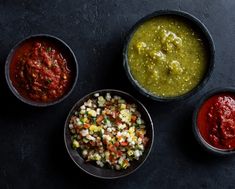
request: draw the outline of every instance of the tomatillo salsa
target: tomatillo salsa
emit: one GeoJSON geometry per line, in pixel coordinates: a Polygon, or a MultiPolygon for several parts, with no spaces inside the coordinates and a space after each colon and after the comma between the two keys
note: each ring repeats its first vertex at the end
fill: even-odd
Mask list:
{"type": "Polygon", "coordinates": [[[211,97],[205,101],[198,112],[197,123],[198,128],[201,135],[205,141],[214,147],[220,149],[235,149],[235,94],[229,93],[222,93],[211,97]]]}
{"type": "Polygon", "coordinates": [[[68,68],[67,61],[64,57],[59,48],[50,42],[45,40],[35,40],[31,39],[24,42],[15,52],[13,56],[12,61],[10,65],[10,78],[13,85],[19,93],[19,94],[28,99],[38,102],[52,102],[57,100],[60,98],[69,90],[71,82],[71,78],[70,69],[68,68]]]}
{"type": "Polygon", "coordinates": [[[208,50],[200,32],[184,19],[178,16],[163,15],[165,16],[158,16],[147,21],[146,21],[138,27],[132,36],[128,45],[128,62],[131,74],[138,84],[152,94],[163,97],[173,97],[182,95],[190,91],[198,85],[203,78],[208,66],[208,50]]]}

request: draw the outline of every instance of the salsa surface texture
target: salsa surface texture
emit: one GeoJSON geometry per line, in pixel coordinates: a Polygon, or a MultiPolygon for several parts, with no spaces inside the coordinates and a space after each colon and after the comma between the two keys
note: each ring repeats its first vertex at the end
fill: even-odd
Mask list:
{"type": "Polygon", "coordinates": [[[127,102],[123,97],[107,93],[103,95],[95,92],[94,97],[90,98],[79,107],[70,118],[69,127],[71,135],[71,141],[73,149],[79,149],[83,157],[86,162],[96,162],[97,165],[101,167],[105,167],[117,170],[121,170],[126,169],[130,166],[132,161],[137,160],[141,157],[146,149],[146,146],[149,140],[146,134],[146,125],[136,104],[127,102]]]}
{"type": "Polygon", "coordinates": [[[26,41],[18,48],[16,50],[12,58],[12,61],[10,65],[10,78],[13,85],[19,93],[21,95],[25,98],[38,102],[52,102],[57,100],[61,98],[69,89],[71,85],[71,76],[70,71],[67,65],[67,60],[65,59],[60,51],[60,49],[51,42],[46,40],[35,40],[31,39],[26,41]]]}
{"type": "Polygon", "coordinates": [[[200,32],[196,30],[193,26],[184,19],[178,16],[167,16],[158,16],[147,21],[140,25],[134,33],[128,45],[128,62],[132,76],[137,82],[141,86],[149,92],[154,95],[165,97],[173,97],[182,95],[190,91],[198,85],[203,78],[207,68],[208,62],[208,51],[200,32]]]}
{"type": "Polygon", "coordinates": [[[221,149],[235,149],[235,95],[230,93],[222,93],[211,97],[207,100],[204,103],[201,107],[198,114],[197,121],[198,128],[201,135],[204,139],[206,142],[215,147],[221,149]]]}

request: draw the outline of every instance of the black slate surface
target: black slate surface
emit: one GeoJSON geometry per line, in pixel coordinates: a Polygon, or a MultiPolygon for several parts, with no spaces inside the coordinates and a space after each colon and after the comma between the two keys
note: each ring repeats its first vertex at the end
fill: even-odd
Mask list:
{"type": "Polygon", "coordinates": [[[0,133],[0,189],[65,188],[141,188],[196,188],[235,188],[235,157],[223,158],[214,157],[204,152],[193,138],[191,131],[191,117],[195,105],[205,92],[215,87],[234,86],[235,82],[234,72],[235,68],[234,60],[235,38],[235,1],[230,0],[180,0],[176,1],[170,0],[90,0],[56,0],[44,1],[22,0],[0,0],[0,133]],[[139,19],[143,16],[159,9],[178,9],[186,11],[194,15],[202,21],[210,31],[216,45],[215,69],[209,83],[196,95],[188,100],[177,103],[158,103],[144,97],[137,92],[128,81],[123,69],[121,54],[124,38],[129,28],[139,19]],[[70,159],[65,150],[63,139],[63,125],[68,112],[74,103],[80,98],[91,91],[103,88],[109,88],[120,89],[130,93],[145,104],[153,118],[155,129],[155,142],[149,158],[141,169],[128,177],[113,181],[109,180],[102,180],[91,177],[80,171],[70,159]],[[4,74],[4,62],[9,51],[14,44],[29,34],[46,33],[59,37],[69,44],[74,51],[79,62],[80,70],[79,80],[75,89],[71,96],[61,104],[47,108],[33,108],[19,102],[10,92],[6,85],[4,74]]]}

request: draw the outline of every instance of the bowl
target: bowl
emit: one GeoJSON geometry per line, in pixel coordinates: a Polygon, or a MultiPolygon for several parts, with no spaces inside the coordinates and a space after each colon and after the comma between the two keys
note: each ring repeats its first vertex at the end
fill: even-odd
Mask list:
{"type": "Polygon", "coordinates": [[[183,100],[193,95],[199,91],[207,82],[210,77],[214,67],[214,59],[215,49],[214,45],[213,40],[208,30],[202,22],[191,14],[182,11],[174,10],[159,10],[140,19],[130,30],[127,36],[124,44],[123,53],[123,65],[127,76],[130,81],[135,88],[142,94],[154,100],[164,102],[174,101],[178,101],[183,100]],[[142,86],[135,79],[132,74],[128,63],[128,46],[136,30],[144,23],[152,19],[161,16],[170,16],[179,17],[179,18],[184,20],[191,25],[200,32],[200,34],[203,38],[206,46],[208,50],[209,59],[207,69],[202,80],[200,81],[198,85],[188,92],[184,94],[177,96],[164,96],[166,97],[155,95],[148,91],[142,86]]]}
{"type": "MultiPolygon", "coordinates": [[[[66,99],[71,93],[75,87],[78,77],[78,64],[75,55],[70,47],[62,40],[54,36],[46,34],[35,34],[37,35],[32,35],[27,37],[21,41],[16,44],[11,50],[6,60],[5,67],[5,77],[8,85],[12,93],[22,102],[32,106],[40,107],[44,107],[54,105],[59,103],[66,99]],[[29,98],[20,91],[16,86],[19,82],[20,81],[16,79],[15,78],[14,83],[11,76],[11,66],[13,66],[13,61],[17,60],[16,63],[18,60],[15,58],[17,57],[17,53],[21,53],[26,49],[27,51],[27,44],[32,44],[36,41],[40,41],[43,45],[43,43],[51,45],[54,49],[59,50],[57,51],[63,55],[63,56],[67,61],[67,66],[70,70],[69,76],[70,78],[70,82],[63,94],[58,98],[57,99],[46,102],[42,101],[36,101],[33,99],[29,98]],[[15,81],[16,84],[14,84],[15,81]]],[[[47,80],[50,85],[49,81],[51,81],[52,80],[47,80]]],[[[27,94],[27,91],[23,93],[27,94]]],[[[29,78],[25,77],[26,78],[25,80],[29,78]]],[[[48,48],[48,50],[52,50],[48,48]]]]}
{"type": "Polygon", "coordinates": [[[153,145],[154,139],[154,132],[153,123],[149,114],[146,108],[137,100],[133,97],[127,93],[122,91],[111,89],[104,89],[102,90],[96,91],[89,94],[84,97],[77,102],[73,107],[69,113],[65,123],[64,132],[64,139],[66,148],[68,153],[70,157],[77,166],[82,170],[92,176],[105,179],[114,179],[126,176],[132,173],[141,167],[141,165],[145,162],[149,155],[153,145]],[[86,163],[80,153],[79,150],[74,150],[71,146],[71,136],[69,128],[69,123],[71,116],[75,113],[76,109],[80,107],[84,102],[91,98],[93,98],[94,93],[98,93],[101,95],[106,95],[104,94],[109,93],[112,95],[117,95],[121,97],[127,101],[128,102],[132,102],[136,104],[137,106],[138,111],[140,112],[142,117],[145,121],[147,136],[149,139],[149,143],[148,141],[147,146],[143,154],[138,161],[136,160],[131,161],[130,165],[131,166],[124,170],[116,170],[109,168],[104,168],[98,167],[98,166],[91,163],[86,163]]]}
{"type": "MultiPolygon", "coordinates": [[[[204,95],[196,106],[193,114],[192,127],[193,133],[195,137],[195,138],[203,149],[208,152],[215,155],[228,155],[235,154],[235,150],[225,149],[215,147],[211,144],[208,143],[203,137],[198,127],[198,118],[199,112],[204,104],[208,99],[210,99],[216,95],[223,94],[231,94],[235,95],[235,88],[231,88],[227,87],[229,88],[217,88],[212,90],[208,92],[204,95]]],[[[213,106],[215,104],[214,102],[213,106]]]]}

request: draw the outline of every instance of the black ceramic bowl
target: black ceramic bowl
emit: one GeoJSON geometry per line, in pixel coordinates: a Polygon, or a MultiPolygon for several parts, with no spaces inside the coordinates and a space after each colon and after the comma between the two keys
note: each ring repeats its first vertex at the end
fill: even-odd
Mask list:
{"type": "Polygon", "coordinates": [[[201,89],[207,82],[210,77],[213,70],[214,64],[214,59],[215,49],[214,45],[213,40],[208,30],[202,22],[192,15],[188,13],[182,11],[174,10],[160,10],[146,16],[141,19],[130,29],[129,33],[126,38],[123,51],[123,65],[126,73],[130,81],[137,90],[144,95],[154,100],[167,102],[168,101],[177,101],[182,100],[189,97],[193,95],[201,89]],[[167,97],[163,97],[152,94],[139,84],[134,78],[131,73],[128,63],[128,46],[131,39],[136,30],[145,22],[153,18],[154,18],[165,15],[166,15],[178,17],[185,20],[186,22],[191,24],[194,28],[198,30],[202,36],[206,46],[207,46],[209,56],[209,60],[206,73],[200,83],[192,90],[184,94],[179,96],[167,97]]]}
{"type": "Polygon", "coordinates": [[[5,77],[8,85],[13,94],[20,100],[26,104],[38,107],[44,107],[54,105],[62,101],[68,97],[70,95],[74,88],[76,84],[78,76],[78,64],[75,55],[72,50],[65,42],[58,38],[54,36],[46,34],[35,34],[37,35],[32,35],[24,39],[16,44],[11,50],[6,60],[5,69],[5,77]],[[60,98],[57,100],[50,102],[37,102],[29,99],[21,95],[13,85],[13,84],[10,77],[10,66],[12,62],[13,57],[17,50],[24,44],[32,40],[37,40],[50,42],[54,46],[59,49],[62,54],[67,61],[67,65],[70,70],[71,70],[71,74],[72,78],[69,90],[60,98]]]}
{"type": "Polygon", "coordinates": [[[64,139],[66,148],[71,158],[78,167],[87,173],[95,177],[106,179],[114,179],[126,176],[132,173],[138,169],[144,163],[148,156],[152,148],[152,147],[154,140],[154,133],[153,124],[150,116],[148,112],[144,106],[132,96],[124,92],[118,90],[108,89],[103,89],[105,90],[101,90],[93,92],[87,95],[78,101],[73,107],[69,113],[69,114],[66,120],[64,130],[64,139]],[[125,170],[121,170],[119,171],[107,168],[102,168],[95,165],[91,163],[86,163],[83,158],[80,154],[79,150],[74,150],[71,146],[71,136],[68,125],[71,117],[78,108],[86,101],[91,98],[93,98],[94,93],[99,93],[100,95],[104,95],[108,92],[112,95],[117,95],[121,97],[126,100],[126,101],[131,103],[135,103],[137,106],[138,111],[140,112],[143,119],[145,120],[146,124],[147,137],[150,139],[145,150],[143,154],[138,161],[136,160],[135,160],[129,163],[132,165],[125,170]]]}
{"type": "Polygon", "coordinates": [[[230,93],[235,95],[235,88],[219,88],[212,90],[205,94],[199,102],[196,107],[193,114],[193,122],[192,127],[194,135],[199,144],[203,147],[203,149],[212,154],[217,155],[227,155],[234,154],[235,152],[235,150],[231,150],[221,149],[215,147],[209,144],[201,135],[197,125],[197,121],[199,110],[206,100],[215,95],[225,93],[230,93]]]}

